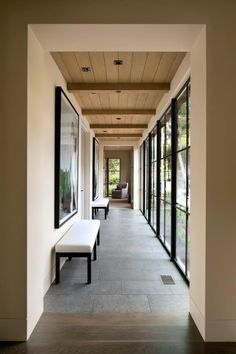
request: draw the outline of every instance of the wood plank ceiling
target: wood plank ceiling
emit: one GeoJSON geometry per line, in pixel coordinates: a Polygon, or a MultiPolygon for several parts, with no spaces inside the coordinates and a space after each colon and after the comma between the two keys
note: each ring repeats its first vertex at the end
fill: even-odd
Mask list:
{"type": "Polygon", "coordinates": [[[133,140],[139,140],[149,121],[154,114],[159,103],[164,94],[169,91],[170,83],[186,53],[168,52],[51,52],[53,57],[67,83],[68,90],[73,93],[79,104],[83,113],[89,121],[92,128],[99,139],[112,140],[116,139],[133,140]],[[115,60],[121,60],[120,65],[115,65],[115,60]]]}

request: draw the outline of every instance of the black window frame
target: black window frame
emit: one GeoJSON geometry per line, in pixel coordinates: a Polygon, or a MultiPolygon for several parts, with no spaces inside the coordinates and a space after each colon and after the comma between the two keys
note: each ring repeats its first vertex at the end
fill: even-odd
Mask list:
{"type": "MultiPolygon", "coordinates": [[[[139,205],[141,211],[159,240],[187,283],[189,284],[188,253],[189,241],[189,229],[190,209],[188,201],[190,193],[189,186],[189,152],[191,151],[190,136],[190,107],[189,107],[191,87],[190,77],[181,88],[175,97],[172,99],[170,104],[157,122],[142,144],[140,151],[140,162],[143,158],[143,164],[140,163],[140,173],[142,177],[143,186],[142,190],[143,196],[143,203],[139,205]],[[183,211],[177,203],[177,153],[186,150],[186,206],[185,245],[185,269],[181,268],[176,251],[177,233],[177,210],[183,211]],[[186,89],[186,147],[179,150],[177,149],[178,135],[178,100],[186,89]],[[157,200],[156,211],[156,229],[152,226],[151,209],[151,199],[153,196],[151,185],[152,163],[152,134],[156,129],[156,137],[157,141],[156,146],[156,196],[157,200]],[[162,200],[165,208],[166,203],[170,205],[171,215],[171,233],[170,237],[171,243],[167,248],[165,232],[162,238],[160,224],[161,204],[162,200]],[[165,176],[166,170],[166,162],[167,158],[171,158],[171,196],[170,200],[166,200],[166,180],[165,176]],[[166,118],[168,114],[171,120],[171,151],[166,155],[166,118]],[[162,198],[161,191],[161,161],[165,159],[164,168],[164,198],[162,198]],[[161,136],[161,130],[164,122],[165,128],[165,137],[164,154],[162,157],[161,136]]],[[[164,216],[164,227],[166,227],[165,222],[164,216]]]]}

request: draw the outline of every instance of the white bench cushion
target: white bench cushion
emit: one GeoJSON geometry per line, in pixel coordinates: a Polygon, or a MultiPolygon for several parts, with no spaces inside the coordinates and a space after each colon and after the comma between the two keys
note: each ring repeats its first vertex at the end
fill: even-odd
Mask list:
{"type": "Polygon", "coordinates": [[[81,253],[91,253],[93,249],[95,242],[100,226],[100,220],[80,220],[75,222],[56,245],[56,252],[81,253]]]}
{"type": "Polygon", "coordinates": [[[107,207],[109,202],[109,199],[107,198],[99,198],[91,202],[92,207],[107,207]]]}

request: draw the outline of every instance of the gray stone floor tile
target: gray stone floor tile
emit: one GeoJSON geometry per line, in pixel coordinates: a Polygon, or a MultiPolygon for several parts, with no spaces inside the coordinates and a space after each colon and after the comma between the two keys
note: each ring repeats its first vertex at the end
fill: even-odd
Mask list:
{"type": "Polygon", "coordinates": [[[152,312],[158,312],[163,314],[166,313],[172,314],[177,313],[187,313],[189,310],[189,300],[188,296],[184,295],[176,295],[172,294],[170,295],[148,295],[149,304],[152,312]]]}
{"type": "Polygon", "coordinates": [[[94,312],[118,312],[122,313],[127,312],[150,312],[150,309],[148,301],[147,296],[143,295],[99,295],[94,297],[94,312]]]}
{"type": "Polygon", "coordinates": [[[93,311],[93,300],[92,296],[88,295],[85,295],[75,296],[75,294],[70,294],[72,295],[46,295],[45,298],[45,311],[48,312],[63,312],[67,313],[68,312],[73,313],[82,312],[84,313],[93,311]]]}
{"type": "Polygon", "coordinates": [[[169,287],[170,286],[166,286],[160,281],[135,281],[131,280],[133,281],[122,281],[122,294],[170,294],[172,293],[169,287]]]}

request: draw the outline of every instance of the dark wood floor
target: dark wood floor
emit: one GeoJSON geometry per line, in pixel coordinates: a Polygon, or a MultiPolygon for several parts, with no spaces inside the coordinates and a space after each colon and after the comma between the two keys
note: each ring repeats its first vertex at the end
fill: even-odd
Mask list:
{"type": "Polygon", "coordinates": [[[236,353],[236,344],[232,343],[204,343],[197,329],[190,316],[177,316],[136,313],[128,314],[50,314],[45,313],[40,320],[28,343],[2,343],[0,346],[0,354],[15,353],[21,354],[25,353],[36,354],[75,354],[129,354],[133,353],[138,354],[186,354],[201,354],[236,353]]]}

